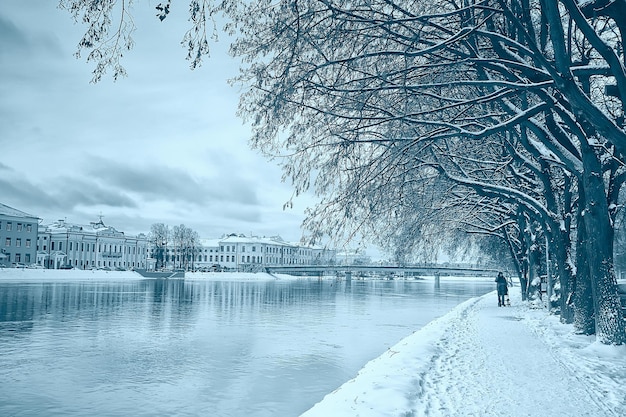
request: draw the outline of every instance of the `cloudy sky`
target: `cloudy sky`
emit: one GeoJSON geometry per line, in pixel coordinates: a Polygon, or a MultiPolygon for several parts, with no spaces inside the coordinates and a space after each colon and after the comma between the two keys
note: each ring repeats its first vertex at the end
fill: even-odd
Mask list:
{"type": "Polygon", "coordinates": [[[67,12],[56,8],[57,1],[7,0],[0,10],[0,202],[42,218],[45,224],[61,218],[73,223],[89,223],[102,214],[104,222],[130,234],[149,231],[151,224],[161,222],[172,225],[183,223],[197,231],[202,237],[211,238],[230,232],[261,235],[279,234],[286,240],[299,240],[304,209],[314,201],[311,197],[295,198],[293,209],[283,210],[283,205],[291,196],[290,184],[281,183],[280,169],[250,149],[246,143],[251,131],[235,116],[239,90],[228,85],[226,80],[237,74],[238,63],[226,55],[226,42],[211,44],[211,58],[192,72],[180,42],[188,26],[186,2],[175,2],[170,16],[162,24],[155,16],[156,0],[136,2],[132,11],[137,28],[134,37],[136,46],[122,61],[130,76],[114,82],[109,76],[96,85],[90,83],[93,64],[72,56],[86,27],[75,23],[67,12]]]}

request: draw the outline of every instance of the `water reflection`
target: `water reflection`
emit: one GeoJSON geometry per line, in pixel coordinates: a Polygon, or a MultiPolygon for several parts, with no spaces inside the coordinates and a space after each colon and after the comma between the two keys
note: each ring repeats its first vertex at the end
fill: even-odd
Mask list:
{"type": "Polygon", "coordinates": [[[130,415],[295,416],[306,410],[339,385],[354,376],[362,366],[402,338],[465,299],[491,290],[491,282],[445,283],[435,286],[432,281],[361,281],[343,282],[308,280],[259,282],[225,281],[140,280],[117,282],[27,283],[0,284],[0,415],[130,415]]]}

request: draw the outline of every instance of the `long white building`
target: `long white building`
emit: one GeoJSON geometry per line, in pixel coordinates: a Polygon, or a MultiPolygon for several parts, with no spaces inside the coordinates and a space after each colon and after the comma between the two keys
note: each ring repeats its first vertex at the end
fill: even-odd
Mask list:
{"type": "Polygon", "coordinates": [[[63,220],[59,220],[49,225],[40,225],[37,242],[37,263],[46,268],[66,268],[89,269],[101,268],[106,269],[145,269],[147,264],[148,248],[149,244],[147,238],[143,233],[136,236],[128,236],[112,227],[104,224],[101,218],[98,222],[92,222],[88,225],[70,224],[63,220]]]}
{"type": "MultiPolygon", "coordinates": [[[[199,246],[194,253],[193,259],[189,259],[186,263],[191,269],[215,269],[237,271],[259,271],[268,266],[308,265],[329,263],[334,257],[335,252],[327,249],[305,246],[298,244],[286,242],[278,236],[270,237],[260,237],[231,234],[218,239],[202,239],[199,246]]],[[[167,248],[166,251],[169,267],[176,267],[181,265],[179,251],[175,248],[167,248]]]]}
{"type": "MultiPolygon", "coordinates": [[[[325,263],[328,259],[333,257],[335,251],[330,251],[320,248],[310,247],[284,241],[279,236],[269,237],[250,237],[232,234],[217,240],[218,247],[213,247],[214,263],[231,270],[242,271],[256,271],[268,266],[309,265],[325,263]]],[[[209,264],[211,256],[209,251],[209,264]]]]}

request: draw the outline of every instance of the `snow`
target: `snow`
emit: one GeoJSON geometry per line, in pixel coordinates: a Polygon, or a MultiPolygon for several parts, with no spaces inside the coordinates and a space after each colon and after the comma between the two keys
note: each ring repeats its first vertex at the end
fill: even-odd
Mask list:
{"type": "MultiPolygon", "coordinates": [[[[127,280],[141,280],[146,278],[133,271],[116,271],[94,270],[87,271],[77,269],[65,270],[43,269],[15,268],[0,268],[0,281],[5,282],[18,282],[31,281],[35,282],[48,281],[54,281],[58,282],[67,281],[74,281],[127,280]]],[[[185,275],[185,281],[200,280],[223,281],[264,281],[287,280],[295,280],[301,278],[293,276],[282,274],[250,273],[213,272],[203,273],[193,273],[187,272],[185,275]]]]}
{"type": "Polygon", "coordinates": [[[62,282],[63,281],[83,281],[118,280],[122,279],[135,280],[144,279],[141,275],[132,271],[117,271],[95,270],[88,271],[75,269],[64,270],[46,269],[14,268],[0,268],[0,281],[5,282],[18,282],[31,281],[35,282],[48,281],[62,282]]]}
{"type": "MultiPolygon", "coordinates": [[[[236,272],[185,272],[185,281],[196,280],[225,281],[264,281],[287,280],[293,280],[302,279],[304,278],[290,275],[282,274],[252,273],[236,272]]],[[[307,279],[311,277],[303,277],[307,279]]]]}
{"type": "Polygon", "coordinates": [[[358,417],[407,416],[542,416],[622,416],[626,414],[626,346],[607,346],[595,341],[593,337],[573,334],[571,325],[565,325],[542,309],[532,309],[521,301],[518,288],[511,291],[511,307],[498,308],[495,292],[469,300],[401,341],[381,356],[367,364],[356,377],[344,384],[302,415],[302,417],[350,416],[358,417]]]}

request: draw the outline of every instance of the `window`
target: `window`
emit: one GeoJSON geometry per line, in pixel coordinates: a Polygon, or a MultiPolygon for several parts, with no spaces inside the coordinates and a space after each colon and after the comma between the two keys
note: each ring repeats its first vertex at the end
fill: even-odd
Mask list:
{"type": "Polygon", "coordinates": [[[230,262],[230,257],[228,254],[226,257],[226,262],[230,262]]]}
{"type": "Polygon", "coordinates": [[[27,224],[26,227],[27,232],[31,232],[32,230],[32,226],[31,224],[27,224]]]}
{"type": "Polygon", "coordinates": [[[11,238],[6,238],[5,245],[5,246],[10,247],[11,245],[11,238]]]}
{"type": "Polygon", "coordinates": [[[63,250],[62,249],[62,242],[59,242],[59,251],[63,250]]]}
{"type": "Polygon", "coordinates": [[[7,222],[6,226],[6,230],[9,231],[13,230],[12,229],[12,222],[7,222]]]}
{"type": "Polygon", "coordinates": [[[51,250],[54,251],[55,249],[55,243],[53,240],[51,243],[51,250]]]}
{"type": "Polygon", "coordinates": [[[26,247],[29,248],[31,247],[31,239],[26,239],[26,247]]]}
{"type": "Polygon", "coordinates": [[[73,246],[73,242],[69,242],[69,251],[72,251],[73,246]]]}
{"type": "Polygon", "coordinates": [[[30,263],[31,261],[31,259],[30,254],[25,254],[25,261],[26,263],[30,263]]]}
{"type": "Polygon", "coordinates": [[[21,240],[22,239],[18,238],[16,240],[16,247],[21,247],[21,240]]]}
{"type": "Polygon", "coordinates": [[[246,247],[244,246],[242,246],[242,252],[245,252],[246,247]]]}
{"type": "Polygon", "coordinates": [[[22,230],[22,225],[21,223],[17,223],[17,229],[15,229],[19,232],[23,231],[22,230]]]}
{"type": "Polygon", "coordinates": [[[253,246],[252,248],[252,252],[256,252],[256,246],[253,246]]]}
{"type": "Polygon", "coordinates": [[[15,262],[21,262],[21,254],[17,253],[15,255],[15,262]]]}

